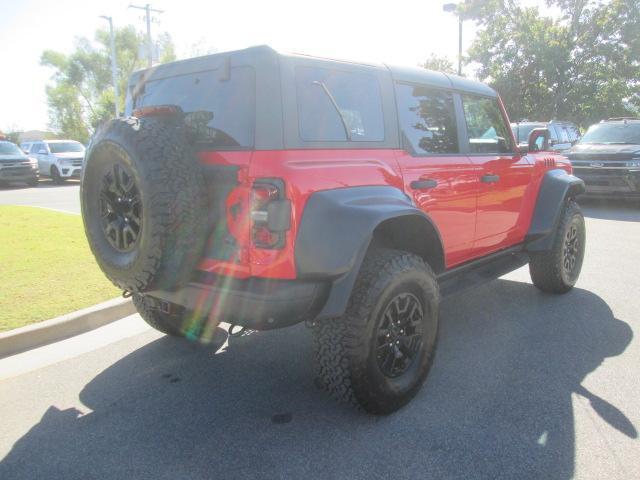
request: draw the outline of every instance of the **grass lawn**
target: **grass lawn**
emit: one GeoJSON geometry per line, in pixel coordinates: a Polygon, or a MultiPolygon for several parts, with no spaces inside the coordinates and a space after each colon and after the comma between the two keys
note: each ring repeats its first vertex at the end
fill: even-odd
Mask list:
{"type": "Polygon", "coordinates": [[[0,332],[48,319],[86,307],[118,296],[120,292],[106,279],[95,262],[86,240],[80,216],[31,207],[13,206],[0,206],[0,332]]]}

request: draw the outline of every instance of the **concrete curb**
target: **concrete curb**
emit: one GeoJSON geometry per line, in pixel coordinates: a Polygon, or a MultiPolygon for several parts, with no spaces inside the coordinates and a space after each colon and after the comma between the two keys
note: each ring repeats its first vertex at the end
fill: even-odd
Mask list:
{"type": "Polygon", "coordinates": [[[49,320],[30,325],[6,332],[0,333],[0,359],[71,337],[97,328],[135,313],[135,309],[130,299],[117,298],[74,312],[49,320]]]}

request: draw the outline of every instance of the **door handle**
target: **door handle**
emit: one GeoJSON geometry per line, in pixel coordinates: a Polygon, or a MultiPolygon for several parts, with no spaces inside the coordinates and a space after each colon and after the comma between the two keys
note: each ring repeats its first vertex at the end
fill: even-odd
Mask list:
{"type": "Polygon", "coordinates": [[[488,175],[484,175],[481,177],[481,181],[484,183],[494,183],[498,182],[500,177],[498,175],[492,174],[486,174],[488,175]]]}
{"type": "Polygon", "coordinates": [[[432,179],[427,179],[423,180],[419,180],[413,181],[410,183],[410,187],[415,190],[424,190],[431,189],[436,187],[438,183],[436,180],[432,179]]]}

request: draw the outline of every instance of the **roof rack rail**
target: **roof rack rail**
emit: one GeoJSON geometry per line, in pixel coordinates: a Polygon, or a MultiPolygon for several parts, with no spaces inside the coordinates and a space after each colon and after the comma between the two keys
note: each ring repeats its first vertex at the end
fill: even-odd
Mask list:
{"type": "Polygon", "coordinates": [[[640,118],[638,117],[611,117],[613,118],[609,118],[606,120],[601,120],[604,121],[616,121],[635,120],[640,120],[640,118]]]}

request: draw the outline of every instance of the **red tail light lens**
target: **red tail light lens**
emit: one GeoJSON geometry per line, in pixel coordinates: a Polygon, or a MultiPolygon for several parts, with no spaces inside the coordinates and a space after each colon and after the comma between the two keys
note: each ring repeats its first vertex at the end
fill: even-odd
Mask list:
{"type": "Polygon", "coordinates": [[[252,224],[252,240],[254,245],[259,248],[272,249],[279,249],[284,247],[285,234],[285,230],[289,228],[288,224],[282,226],[277,220],[290,215],[290,203],[284,199],[284,187],[281,181],[275,182],[259,181],[254,184],[251,196],[251,207],[250,212],[252,224]]]}

